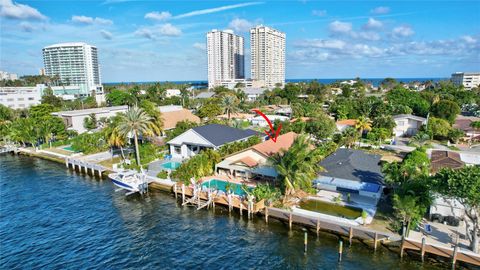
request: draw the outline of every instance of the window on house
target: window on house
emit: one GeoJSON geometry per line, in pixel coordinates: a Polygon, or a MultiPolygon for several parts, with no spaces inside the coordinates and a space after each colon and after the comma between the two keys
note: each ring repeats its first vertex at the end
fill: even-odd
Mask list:
{"type": "Polygon", "coordinates": [[[179,146],[174,146],[174,152],[177,154],[181,154],[181,147],[179,146]]]}

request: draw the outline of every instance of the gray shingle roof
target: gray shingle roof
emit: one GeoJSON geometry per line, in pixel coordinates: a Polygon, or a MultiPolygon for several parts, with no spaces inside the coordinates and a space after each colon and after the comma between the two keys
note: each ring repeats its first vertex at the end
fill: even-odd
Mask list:
{"type": "Polygon", "coordinates": [[[210,124],[193,128],[193,130],[209,141],[216,146],[220,146],[224,144],[247,138],[258,134],[256,131],[248,129],[244,130],[218,124],[210,124]]]}
{"type": "Polygon", "coordinates": [[[381,172],[381,168],[379,164],[380,160],[380,155],[375,155],[366,153],[360,150],[344,149],[338,149],[338,150],[323,160],[320,164],[326,171],[320,173],[321,175],[344,179],[366,182],[379,184],[383,184],[383,176],[381,172]]]}

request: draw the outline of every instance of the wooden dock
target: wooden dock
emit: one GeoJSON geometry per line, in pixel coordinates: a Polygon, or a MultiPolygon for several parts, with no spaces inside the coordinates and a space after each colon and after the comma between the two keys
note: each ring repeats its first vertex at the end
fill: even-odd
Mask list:
{"type": "Polygon", "coordinates": [[[412,250],[420,253],[423,261],[425,254],[431,254],[449,259],[450,259],[453,268],[457,262],[462,262],[476,266],[480,266],[480,254],[473,253],[472,251],[462,249],[459,247],[453,248],[427,243],[425,239],[421,242],[407,238],[403,238],[401,244],[400,256],[403,257],[404,252],[408,250],[412,250]]]}
{"type": "Polygon", "coordinates": [[[78,170],[80,172],[84,172],[88,174],[90,170],[92,176],[95,176],[96,171],[98,173],[98,177],[102,178],[102,173],[107,171],[108,170],[104,167],[100,165],[93,163],[92,163],[79,159],[72,158],[66,157],[65,160],[66,167],[74,170],[78,170]]]}
{"type": "Polygon", "coordinates": [[[172,188],[176,198],[182,198],[182,205],[191,204],[197,205],[198,209],[205,208],[215,207],[216,204],[227,206],[230,212],[234,209],[238,209],[241,216],[245,210],[249,218],[253,217],[253,214],[259,212],[265,208],[264,200],[255,203],[255,202],[244,199],[237,196],[219,194],[198,190],[190,186],[186,186],[183,184],[175,184],[172,188]],[[206,201],[209,204],[205,204],[206,201]]]}
{"type": "Polygon", "coordinates": [[[393,241],[397,241],[401,238],[399,236],[391,233],[381,232],[368,229],[361,226],[353,226],[350,224],[345,224],[319,217],[314,217],[292,212],[288,210],[276,208],[266,207],[264,213],[266,222],[268,222],[269,217],[288,222],[290,229],[294,223],[295,224],[314,229],[318,233],[321,231],[326,231],[343,236],[348,237],[349,242],[351,243],[353,239],[358,239],[364,241],[372,242],[374,250],[376,249],[379,242],[393,241]]]}

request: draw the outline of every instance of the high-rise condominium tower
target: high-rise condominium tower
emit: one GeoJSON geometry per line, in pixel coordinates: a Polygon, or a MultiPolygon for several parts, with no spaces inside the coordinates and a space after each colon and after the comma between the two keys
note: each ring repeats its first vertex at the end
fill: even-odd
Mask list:
{"type": "Polygon", "coordinates": [[[213,30],[207,33],[207,47],[208,69],[208,81],[209,89],[221,85],[221,81],[229,81],[237,79],[244,79],[244,41],[243,37],[236,35],[230,30],[221,31],[213,30]]]}
{"type": "Polygon", "coordinates": [[[279,31],[265,26],[260,25],[251,29],[250,31],[251,39],[251,74],[252,80],[259,82],[270,88],[274,87],[278,84],[284,85],[285,81],[285,41],[286,37],[285,33],[279,31]]]}
{"type": "Polygon", "coordinates": [[[102,91],[100,72],[98,60],[97,48],[88,44],[79,42],[73,43],[63,43],[51,45],[43,48],[43,57],[45,69],[45,74],[49,76],[58,76],[61,83],[65,85],[77,85],[81,87],[82,91],[82,95],[89,95],[93,89],[98,92],[97,93],[102,91]]]}

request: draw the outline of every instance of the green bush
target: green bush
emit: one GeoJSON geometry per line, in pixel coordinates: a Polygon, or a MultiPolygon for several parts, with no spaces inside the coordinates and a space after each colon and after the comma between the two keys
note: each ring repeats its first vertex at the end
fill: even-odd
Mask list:
{"type": "Polygon", "coordinates": [[[163,179],[167,179],[168,177],[168,173],[167,171],[163,171],[163,170],[159,172],[156,176],[159,178],[163,179]]]}
{"type": "Polygon", "coordinates": [[[251,193],[255,196],[256,200],[259,201],[263,199],[270,203],[280,199],[281,195],[281,190],[267,183],[268,184],[260,184],[255,187],[252,191],[251,193]]]}

